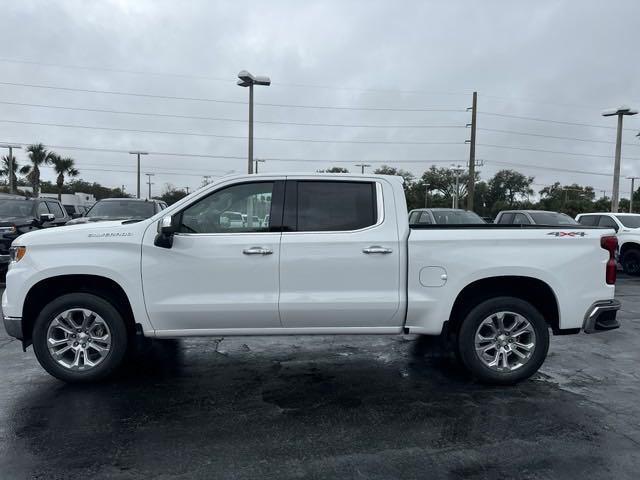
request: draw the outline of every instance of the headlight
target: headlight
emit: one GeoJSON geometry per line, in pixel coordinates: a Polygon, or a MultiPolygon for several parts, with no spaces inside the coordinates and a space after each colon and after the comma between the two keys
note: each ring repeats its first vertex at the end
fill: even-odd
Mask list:
{"type": "Polygon", "coordinates": [[[21,260],[24,256],[26,253],[26,247],[24,246],[11,246],[9,252],[11,262],[17,262],[21,260]]]}
{"type": "Polygon", "coordinates": [[[5,227],[0,227],[0,233],[6,233],[13,234],[17,231],[15,226],[3,226],[5,227]]]}

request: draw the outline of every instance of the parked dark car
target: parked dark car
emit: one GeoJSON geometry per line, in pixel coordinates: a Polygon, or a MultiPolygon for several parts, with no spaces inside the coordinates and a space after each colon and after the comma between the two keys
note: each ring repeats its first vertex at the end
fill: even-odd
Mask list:
{"type": "Polygon", "coordinates": [[[3,282],[9,260],[9,249],[13,240],[22,234],[34,230],[64,225],[71,219],[59,200],[48,198],[38,198],[34,199],[11,195],[2,195],[0,199],[0,276],[3,282]]]}
{"type": "Polygon", "coordinates": [[[125,198],[110,198],[98,201],[91,207],[83,217],[77,218],[72,220],[67,223],[69,225],[92,222],[120,220],[140,220],[148,218],[154,215],[167,207],[166,203],[162,201],[141,199],[125,198]]]}
{"type": "Polygon", "coordinates": [[[562,226],[578,225],[578,222],[566,214],[552,211],[534,210],[509,210],[499,212],[495,220],[495,224],[515,224],[526,225],[530,224],[535,225],[562,226]]]}
{"type": "Polygon", "coordinates": [[[421,208],[409,211],[409,223],[418,225],[431,224],[443,225],[450,224],[485,224],[486,222],[478,215],[471,211],[461,209],[445,208],[421,208]]]}
{"type": "Polygon", "coordinates": [[[68,215],[73,219],[81,217],[87,213],[88,207],[83,205],[71,204],[63,204],[64,207],[68,215]]]}

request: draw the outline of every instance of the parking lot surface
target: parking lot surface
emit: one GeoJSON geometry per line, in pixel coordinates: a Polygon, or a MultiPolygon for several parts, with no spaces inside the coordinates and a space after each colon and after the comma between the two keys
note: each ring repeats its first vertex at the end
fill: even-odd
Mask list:
{"type": "Polygon", "coordinates": [[[226,478],[230,479],[345,478],[485,479],[506,478],[637,478],[640,465],[640,279],[623,278],[618,281],[618,297],[622,302],[622,328],[607,334],[552,337],[550,354],[539,375],[517,386],[506,388],[487,387],[473,382],[435,342],[414,337],[298,337],[202,339],[156,342],[114,379],[99,385],[71,386],[58,381],[41,370],[30,348],[27,353],[0,328],[0,478],[5,479],[124,478],[226,478]]]}

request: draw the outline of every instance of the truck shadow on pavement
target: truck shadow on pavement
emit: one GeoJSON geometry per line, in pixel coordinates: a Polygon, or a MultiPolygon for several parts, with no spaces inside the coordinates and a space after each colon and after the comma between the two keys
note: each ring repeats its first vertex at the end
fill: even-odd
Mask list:
{"type": "Polygon", "coordinates": [[[328,478],[388,478],[393,477],[428,478],[513,478],[524,472],[537,472],[531,479],[554,472],[554,477],[631,475],[636,445],[609,429],[604,411],[539,376],[512,388],[487,387],[473,382],[435,340],[409,337],[275,337],[266,339],[237,338],[212,340],[156,341],[141,350],[113,380],[97,385],[65,385],[43,374],[17,391],[4,408],[5,421],[0,466],[7,478],[31,476],[45,478],[89,474],[95,478],[135,478],[157,476],[199,478],[223,477],[244,478],[298,478],[305,476],[328,478]]]}

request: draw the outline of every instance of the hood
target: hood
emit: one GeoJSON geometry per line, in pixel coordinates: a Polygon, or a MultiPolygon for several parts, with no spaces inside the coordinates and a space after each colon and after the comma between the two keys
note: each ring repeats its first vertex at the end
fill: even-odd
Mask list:
{"type": "Polygon", "coordinates": [[[49,246],[77,244],[93,244],[107,242],[141,242],[143,234],[150,222],[134,222],[130,223],[121,221],[105,221],[103,222],[94,222],[37,230],[23,234],[14,241],[15,245],[34,246],[49,246]]]}

